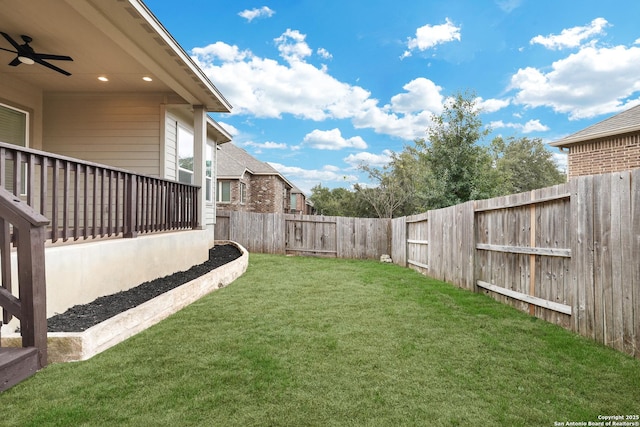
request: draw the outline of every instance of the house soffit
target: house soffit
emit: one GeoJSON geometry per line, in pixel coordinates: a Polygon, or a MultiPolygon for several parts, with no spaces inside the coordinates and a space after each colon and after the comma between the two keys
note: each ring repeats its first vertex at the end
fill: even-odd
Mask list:
{"type": "MultiPolygon", "coordinates": [[[[49,61],[53,64],[70,72],[72,76],[66,76],[37,64],[13,67],[8,65],[16,56],[12,53],[0,50],[0,78],[4,75],[46,93],[130,93],[135,92],[175,94],[186,103],[193,105],[203,105],[209,112],[228,112],[231,106],[202,72],[142,3],[138,0],[107,1],[103,0],[30,0],[11,2],[0,15],[0,31],[7,33],[20,43],[22,34],[32,37],[31,46],[38,52],[72,56],[73,61],[49,61]],[[105,83],[96,79],[102,75],[108,77],[109,81],[105,83]],[[141,79],[146,75],[154,80],[148,83],[141,79]]],[[[0,38],[0,47],[13,49],[4,38],[0,38]]]]}

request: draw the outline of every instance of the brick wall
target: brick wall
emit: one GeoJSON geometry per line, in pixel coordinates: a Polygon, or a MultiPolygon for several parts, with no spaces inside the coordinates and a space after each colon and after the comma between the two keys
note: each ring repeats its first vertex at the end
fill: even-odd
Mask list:
{"type": "Polygon", "coordinates": [[[583,143],[570,147],[569,156],[569,177],[598,174],[628,170],[640,168],[640,133],[632,133],[609,138],[605,138],[583,143]]]}
{"type": "Polygon", "coordinates": [[[221,202],[217,203],[217,209],[239,211],[249,211],[250,201],[250,197],[248,189],[250,184],[250,180],[246,175],[238,181],[234,180],[229,181],[230,183],[230,197],[231,201],[226,203],[221,202]],[[240,190],[241,192],[241,184],[245,184],[247,190],[245,196],[245,202],[241,204],[240,190]]]}
{"type": "Polygon", "coordinates": [[[249,208],[250,212],[265,213],[271,212],[274,213],[287,213],[289,209],[289,193],[286,189],[284,181],[275,175],[253,175],[248,191],[250,199],[249,208]]]}

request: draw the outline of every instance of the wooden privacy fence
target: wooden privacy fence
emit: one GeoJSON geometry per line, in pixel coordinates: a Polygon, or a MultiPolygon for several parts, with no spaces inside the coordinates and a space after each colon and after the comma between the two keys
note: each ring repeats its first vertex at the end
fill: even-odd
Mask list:
{"type": "Polygon", "coordinates": [[[215,240],[232,240],[241,244],[251,252],[278,254],[293,254],[362,259],[377,259],[383,254],[388,254],[390,238],[389,220],[324,216],[220,211],[216,214],[215,240]]]}
{"type": "Polygon", "coordinates": [[[452,283],[462,288],[484,292],[496,299],[629,354],[640,358],[640,169],[635,171],[574,178],[569,183],[525,193],[467,203],[418,215],[392,219],[392,255],[394,262],[416,269],[432,277],[452,283]]]}
{"type": "Polygon", "coordinates": [[[640,170],[574,178],[569,183],[525,193],[466,203],[417,215],[389,220],[231,212],[219,212],[215,229],[217,240],[236,240],[253,252],[333,256],[343,258],[377,258],[384,253],[391,254],[394,263],[410,267],[430,276],[470,290],[484,292],[496,299],[629,354],[640,357],[640,170]]]}

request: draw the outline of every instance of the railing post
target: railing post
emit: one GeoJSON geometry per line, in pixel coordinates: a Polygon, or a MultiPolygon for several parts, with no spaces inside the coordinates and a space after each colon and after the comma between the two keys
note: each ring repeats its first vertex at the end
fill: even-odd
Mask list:
{"type": "MultiPolygon", "coordinates": [[[[13,224],[13,232],[16,236],[18,267],[19,291],[19,300],[2,288],[2,296],[3,308],[20,319],[23,347],[36,347],[38,351],[38,362],[39,368],[46,366],[47,362],[47,337],[45,256],[44,247],[46,236],[46,230],[49,220],[15,196],[0,187],[0,215],[4,224],[3,231],[7,232],[7,222],[13,224]]],[[[10,265],[3,265],[3,275],[11,273],[5,271],[10,265]]],[[[8,257],[4,247],[3,258],[8,257]]]]}
{"type": "Polygon", "coordinates": [[[137,175],[127,175],[127,180],[125,194],[124,226],[124,237],[129,238],[133,238],[137,237],[136,223],[137,203],[137,175]]]}
{"type": "Polygon", "coordinates": [[[44,251],[45,229],[41,227],[31,227],[25,230],[19,230],[17,251],[18,255],[19,287],[22,316],[21,325],[22,343],[23,347],[37,347],[39,354],[39,367],[47,366],[47,333],[46,300],[45,259],[44,251]]]}

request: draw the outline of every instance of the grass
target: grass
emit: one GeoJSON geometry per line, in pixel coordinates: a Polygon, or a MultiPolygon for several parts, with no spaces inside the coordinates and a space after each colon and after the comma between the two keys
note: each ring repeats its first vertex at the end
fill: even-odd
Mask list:
{"type": "Polygon", "coordinates": [[[251,254],[249,270],[233,284],[202,299],[142,333],[85,362],[51,365],[25,382],[0,395],[0,424],[10,426],[372,426],[428,425],[433,426],[553,426],[555,422],[598,421],[598,415],[638,414],[640,410],[640,361],[594,343],[498,303],[485,296],[457,289],[398,266],[373,262],[275,256],[251,254]]]}

